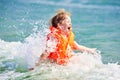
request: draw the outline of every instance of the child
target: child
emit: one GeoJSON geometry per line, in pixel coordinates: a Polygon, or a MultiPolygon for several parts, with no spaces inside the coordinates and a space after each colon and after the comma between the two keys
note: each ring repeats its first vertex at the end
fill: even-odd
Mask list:
{"type": "Polygon", "coordinates": [[[44,51],[40,57],[39,62],[46,60],[46,59],[61,65],[63,65],[69,62],[69,59],[74,55],[72,51],[73,50],[79,50],[83,52],[94,53],[96,53],[96,49],[90,48],[80,45],[75,41],[74,40],[74,35],[72,31],[72,25],[70,15],[70,13],[65,11],[66,10],[60,9],[62,10],[58,10],[57,14],[54,16],[53,16],[51,20],[50,32],[47,36],[46,47],[45,53],[44,51]]]}

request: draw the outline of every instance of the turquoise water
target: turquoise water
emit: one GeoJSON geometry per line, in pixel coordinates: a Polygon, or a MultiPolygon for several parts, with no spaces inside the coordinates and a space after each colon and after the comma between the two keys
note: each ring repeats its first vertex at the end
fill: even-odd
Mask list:
{"type": "MultiPolygon", "coordinates": [[[[14,79],[16,80],[18,77],[18,80],[29,79],[30,80],[39,78],[42,79],[42,78],[47,79],[44,77],[50,73],[51,73],[52,68],[54,69],[55,65],[51,68],[48,68],[44,71],[43,71],[43,75],[39,76],[42,72],[26,72],[28,67],[27,66],[27,65],[34,66],[33,64],[37,59],[42,51],[44,50],[45,46],[45,36],[48,32],[48,26],[49,28],[48,22],[50,18],[54,15],[55,11],[61,8],[63,8],[72,13],[71,19],[72,18],[73,31],[75,35],[75,39],[79,44],[94,48],[96,48],[101,51],[102,61],[105,65],[105,66],[101,68],[101,70],[100,74],[97,68],[96,68],[90,72],[87,73],[88,77],[82,75],[86,72],[80,73],[78,76],[78,72],[74,74],[70,73],[71,76],[68,77],[60,75],[62,71],[55,76],[62,80],[66,79],[71,80],[75,80],[71,77],[72,76],[76,75],[75,79],[77,80],[79,76],[83,80],[101,80],[99,79],[105,80],[105,77],[109,77],[112,73],[108,74],[107,73],[112,66],[113,70],[113,74],[116,75],[109,79],[111,80],[117,80],[118,76],[117,76],[120,70],[120,69],[115,66],[120,66],[114,63],[118,62],[119,65],[120,63],[120,11],[120,1],[118,0],[99,0],[101,1],[93,0],[68,0],[70,1],[64,0],[43,0],[45,1],[37,0],[28,0],[30,1],[24,0],[0,0],[0,80],[9,79],[14,79]],[[91,75],[95,73],[95,72],[98,73],[98,79],[91,75]],[[32,57],[31,63],[27,63],[30,57],[30,60],[32,57]],[[107,74],[107,75],[106,75],[102,77],[103,73],[107,74]],[[29,56],[30,56],[28,59],[25,58],[29,56]],[[20,78],[22,74],[22,78],[20,79],[20,78]],[[118,73],[115,73],[116,70],[118,73]],[[105,68],[106,72],[104,70],[105,68]],[[12,76],[7,76],[10,75],[12,76]],[[15,78],[12,77],[14,76],[15,78]]],[[[68,71],[73,67],[69,67],[68,69],[60,67],[63,71],[67,72],[68,71]]],[[[40,67],[38,71],[42,70],[40,67]]],[[[91,62],[93,61],[90,58],[91,62]]],[[[49,77],[50,79],[50,76],[46,76],[49,77]]]]}

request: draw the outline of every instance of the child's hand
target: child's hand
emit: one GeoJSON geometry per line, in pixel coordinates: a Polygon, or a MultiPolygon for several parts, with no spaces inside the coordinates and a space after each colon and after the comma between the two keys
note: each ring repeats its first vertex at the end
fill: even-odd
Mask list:
{"type": "Polygon", "coordinates": [[[96,49],[97,48],[89,48],[84,51],[92,54],[97,54],[98,53],[96,49]]]}

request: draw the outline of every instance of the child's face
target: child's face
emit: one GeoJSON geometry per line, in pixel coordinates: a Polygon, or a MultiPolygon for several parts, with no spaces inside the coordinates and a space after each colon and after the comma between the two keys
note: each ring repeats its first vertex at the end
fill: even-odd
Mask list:
{"type": "Polygon", "coordinates": [[[67,35],[69,35],[70,31],[72,30],[72,26],[70,16],[66,15],[65,17],[67,17],[61,22],[63,23],[59,24],[59,27],[61,30],[62,31],[67,35]]]}

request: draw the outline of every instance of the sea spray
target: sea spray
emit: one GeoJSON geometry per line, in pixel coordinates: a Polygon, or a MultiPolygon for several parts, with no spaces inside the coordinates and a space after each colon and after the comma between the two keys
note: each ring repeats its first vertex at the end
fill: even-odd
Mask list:
{"type": "Polygon", "coordinates": [[[0,56],[1,66],[0,66],[2,70],[0,70],[1,71],[10,69],[13,70],[20,71],[24,72],[28,70],[28,68],[33,67],[35,66],[35,62],[39,60],[38,59],[40,55],[43,51],[45,49],[45,45],[46,37],[44,37],[46,33],[44,32],[40,33],[42,32],[36,32],[38,33],[34,33],[32,34],[28,37],[22,42],[7,42],[3,40],[0,40],[0,56]]]}
{"type": "Polygon", "coordinates": [[[38,59],[42,52],[44,51],[45,47],[45,36],[41,36],[47,34],[42,34],[42,33],[38,31],[36,34],[33,34],[26,38],[24,42],[8,42],[1,40],[0,43],[0,57],[1,55],[0,59],[2,66],[3,69],[4,67],[4,72],[3,70],[1,75],[0,73],[0,79],[4,80],[8,79],[17,80],[39,80],[37,79],[44,80],[48,80],[52,79],[61,80],[106,80],[107,77],[108,79],[109,80],[119,80],[120,69],[120,65],[114,63],[104,64],[102,63],[101,58],[101,54],[97,54],[81,53],[75,53],[75,55],[66,66],[55,64],[57,63],[50,63],[49,61],[43,62],[45,63],[40,63],[40,66],[35,67],[35,63],[38,59]],[[34,67],[34,70],[32,71],[28,71],[28,67],[29,69],[30,67],[34,67]],[[7,63],[4,63],[5,62],[7,63]],[[6,67],[7,66],[9,67],[6,67]]]}
{"type": "Polygon", "coordinates": [[[24,42],[8,42],[1,40],[0,41],[0,57],[1,65],[0,67],[3,69],[1,70],[2,74],[0,74],[0,79],[4,80],[8,79],[15,80],[39,80],[37,79],[44,80],[48,80],[52,79],[61,80],[106,80],[107,77],[108,79],[109,80],[119,80],[120,69],[120,65],[114,63],[104,64],[102,63],[101,58],[101,54],[97,53],[98,54],[80,53],[75,53],[75,55],[66,66],[55,64],[57,63],[50,63],[49,61],[43,62],[45,63],[40,63],[40,66],[35,67],[35,63],[38,59],[42,52],[44,51],[45,47],[45,43],[46,39],[45,36],[48,30],[47,28],[44,33],[44,30],[41,34],[40,30],[26,38],[24,42]],[[32,71],[28,71],[28,70],[30,67],[34,67],[34,70],[32,71]]]}
{"type": "Polygon", "coordinates": [[[106,80],[106,77],[109,80],[119,80],[120,66],[116,64],[113,63],[109,64],[103,64],[100,59],[95,57],[94,55],[83,53],[76,53],[74,54],[78,54],[72,58],[71,62],[64,66],[63,65],[59,65],[55,63],[50,63],[49,61],[47,62],[41,63],[40,66],[36,67],[35,70],[28,72],[27,72],[24,74],[18,77],[14,78],[16,80],[16,79],[25,80],[32,80],[30,79],[38,80],[36,79],[45,80],[55,80],[53,79],[58,80],[106,80]]]}

